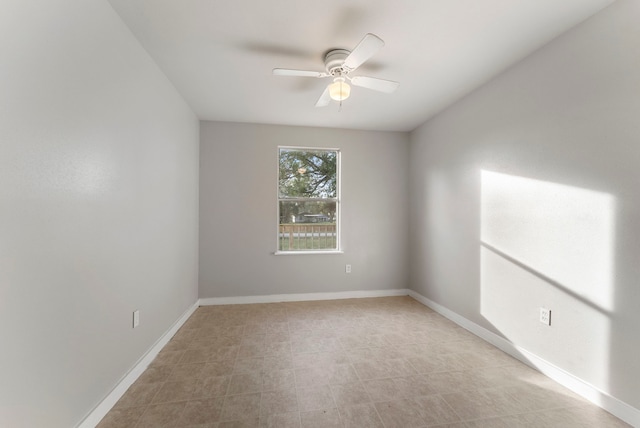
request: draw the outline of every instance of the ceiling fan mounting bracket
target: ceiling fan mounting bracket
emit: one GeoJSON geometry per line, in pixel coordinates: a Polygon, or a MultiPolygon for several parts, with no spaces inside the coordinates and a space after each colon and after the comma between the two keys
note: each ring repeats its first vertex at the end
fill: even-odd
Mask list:
{"type": "Polygon", "coordinates": [[[347,68],[343,67],[344,62],[351,52],[349,50],[341,49],[333,49],[325,54],[325,66],[327,73],[333,76],[341,76],[346,74],[352,71],[347,68]]]}

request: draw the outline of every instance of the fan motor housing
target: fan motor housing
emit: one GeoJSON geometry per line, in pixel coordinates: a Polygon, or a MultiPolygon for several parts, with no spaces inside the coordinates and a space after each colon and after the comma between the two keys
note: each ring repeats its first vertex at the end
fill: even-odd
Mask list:
{"type": "Polygon", "coordinates": [[[343,66],[345,60],[351,52],[344,49],[335,49],[328,52],[325,56],[325,67],[327,72],[333,76],[339,76],[348,73],[348,70],[344,69],[343,66]]]}

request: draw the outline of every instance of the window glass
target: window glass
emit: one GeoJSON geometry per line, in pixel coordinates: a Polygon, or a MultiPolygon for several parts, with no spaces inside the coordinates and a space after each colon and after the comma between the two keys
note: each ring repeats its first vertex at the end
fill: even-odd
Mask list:
{"type": "Polygon", "coordinates": [[[292,148],[279,148],[278,211],[279,215],[278,244],[278,251],[334,251],[339,249],[338,230],[338,176],[339,152],[335,150],[292,148]]]}

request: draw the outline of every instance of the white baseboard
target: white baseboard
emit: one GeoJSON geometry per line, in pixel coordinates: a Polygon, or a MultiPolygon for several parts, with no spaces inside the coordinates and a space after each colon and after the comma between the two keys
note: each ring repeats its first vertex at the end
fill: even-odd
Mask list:
{"type": "Polygon", "coordinates": [[[304,301],[331,300],[357,298],[378,297],[405,296],[409,294],[409,289],[387,289],[385,290],[368,290],[354,291],[332,292],[308,293],[269,295],[206,298],[200,298],[200,305],[204,306],[219,305],[246,304],[263,303],[289,302],[304,301]]]}
{"type": "Polygon", "coordinates": [[[635,408],[539,357],[527,350],[516,345],[460,315],[410,289],[408,295],[486,341],[519,360],[544,374],[555,381],[622,420],[636,427],[640,427],[640,410],[635,408]]]}
{"type": "Polygon", "coordinates": [[[87,415],[77,427],[80,428],[94,428],[114,406],[127,390],[139,377],[162,349],[195,311],[200,306],[198,301],[188,309],[156,342],[138,361],[128,373],[121,379],[110,393],[87,415]]]}

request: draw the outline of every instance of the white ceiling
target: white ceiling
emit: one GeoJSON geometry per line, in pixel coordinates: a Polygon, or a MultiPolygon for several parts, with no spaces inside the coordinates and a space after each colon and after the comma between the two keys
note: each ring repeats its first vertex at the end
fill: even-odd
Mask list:
{"type": "Polygon", "coordinates": [[[412,130],[432,116],[565,31],[611,4],[613,0],[294,0],[108,0],[201,120],[231,121],[396,131],[412,130]],[[391,95],[355,87],[340,112],[335,102],[323,108],[313,106],[330,79],[272,76],[272,69],[276,67],[323,71],[323,55],[331,48],[352,49],[368,31],[386,41],[386,46],[352,75],[364,75],[399,81],[400,88],[391,95]]]}

